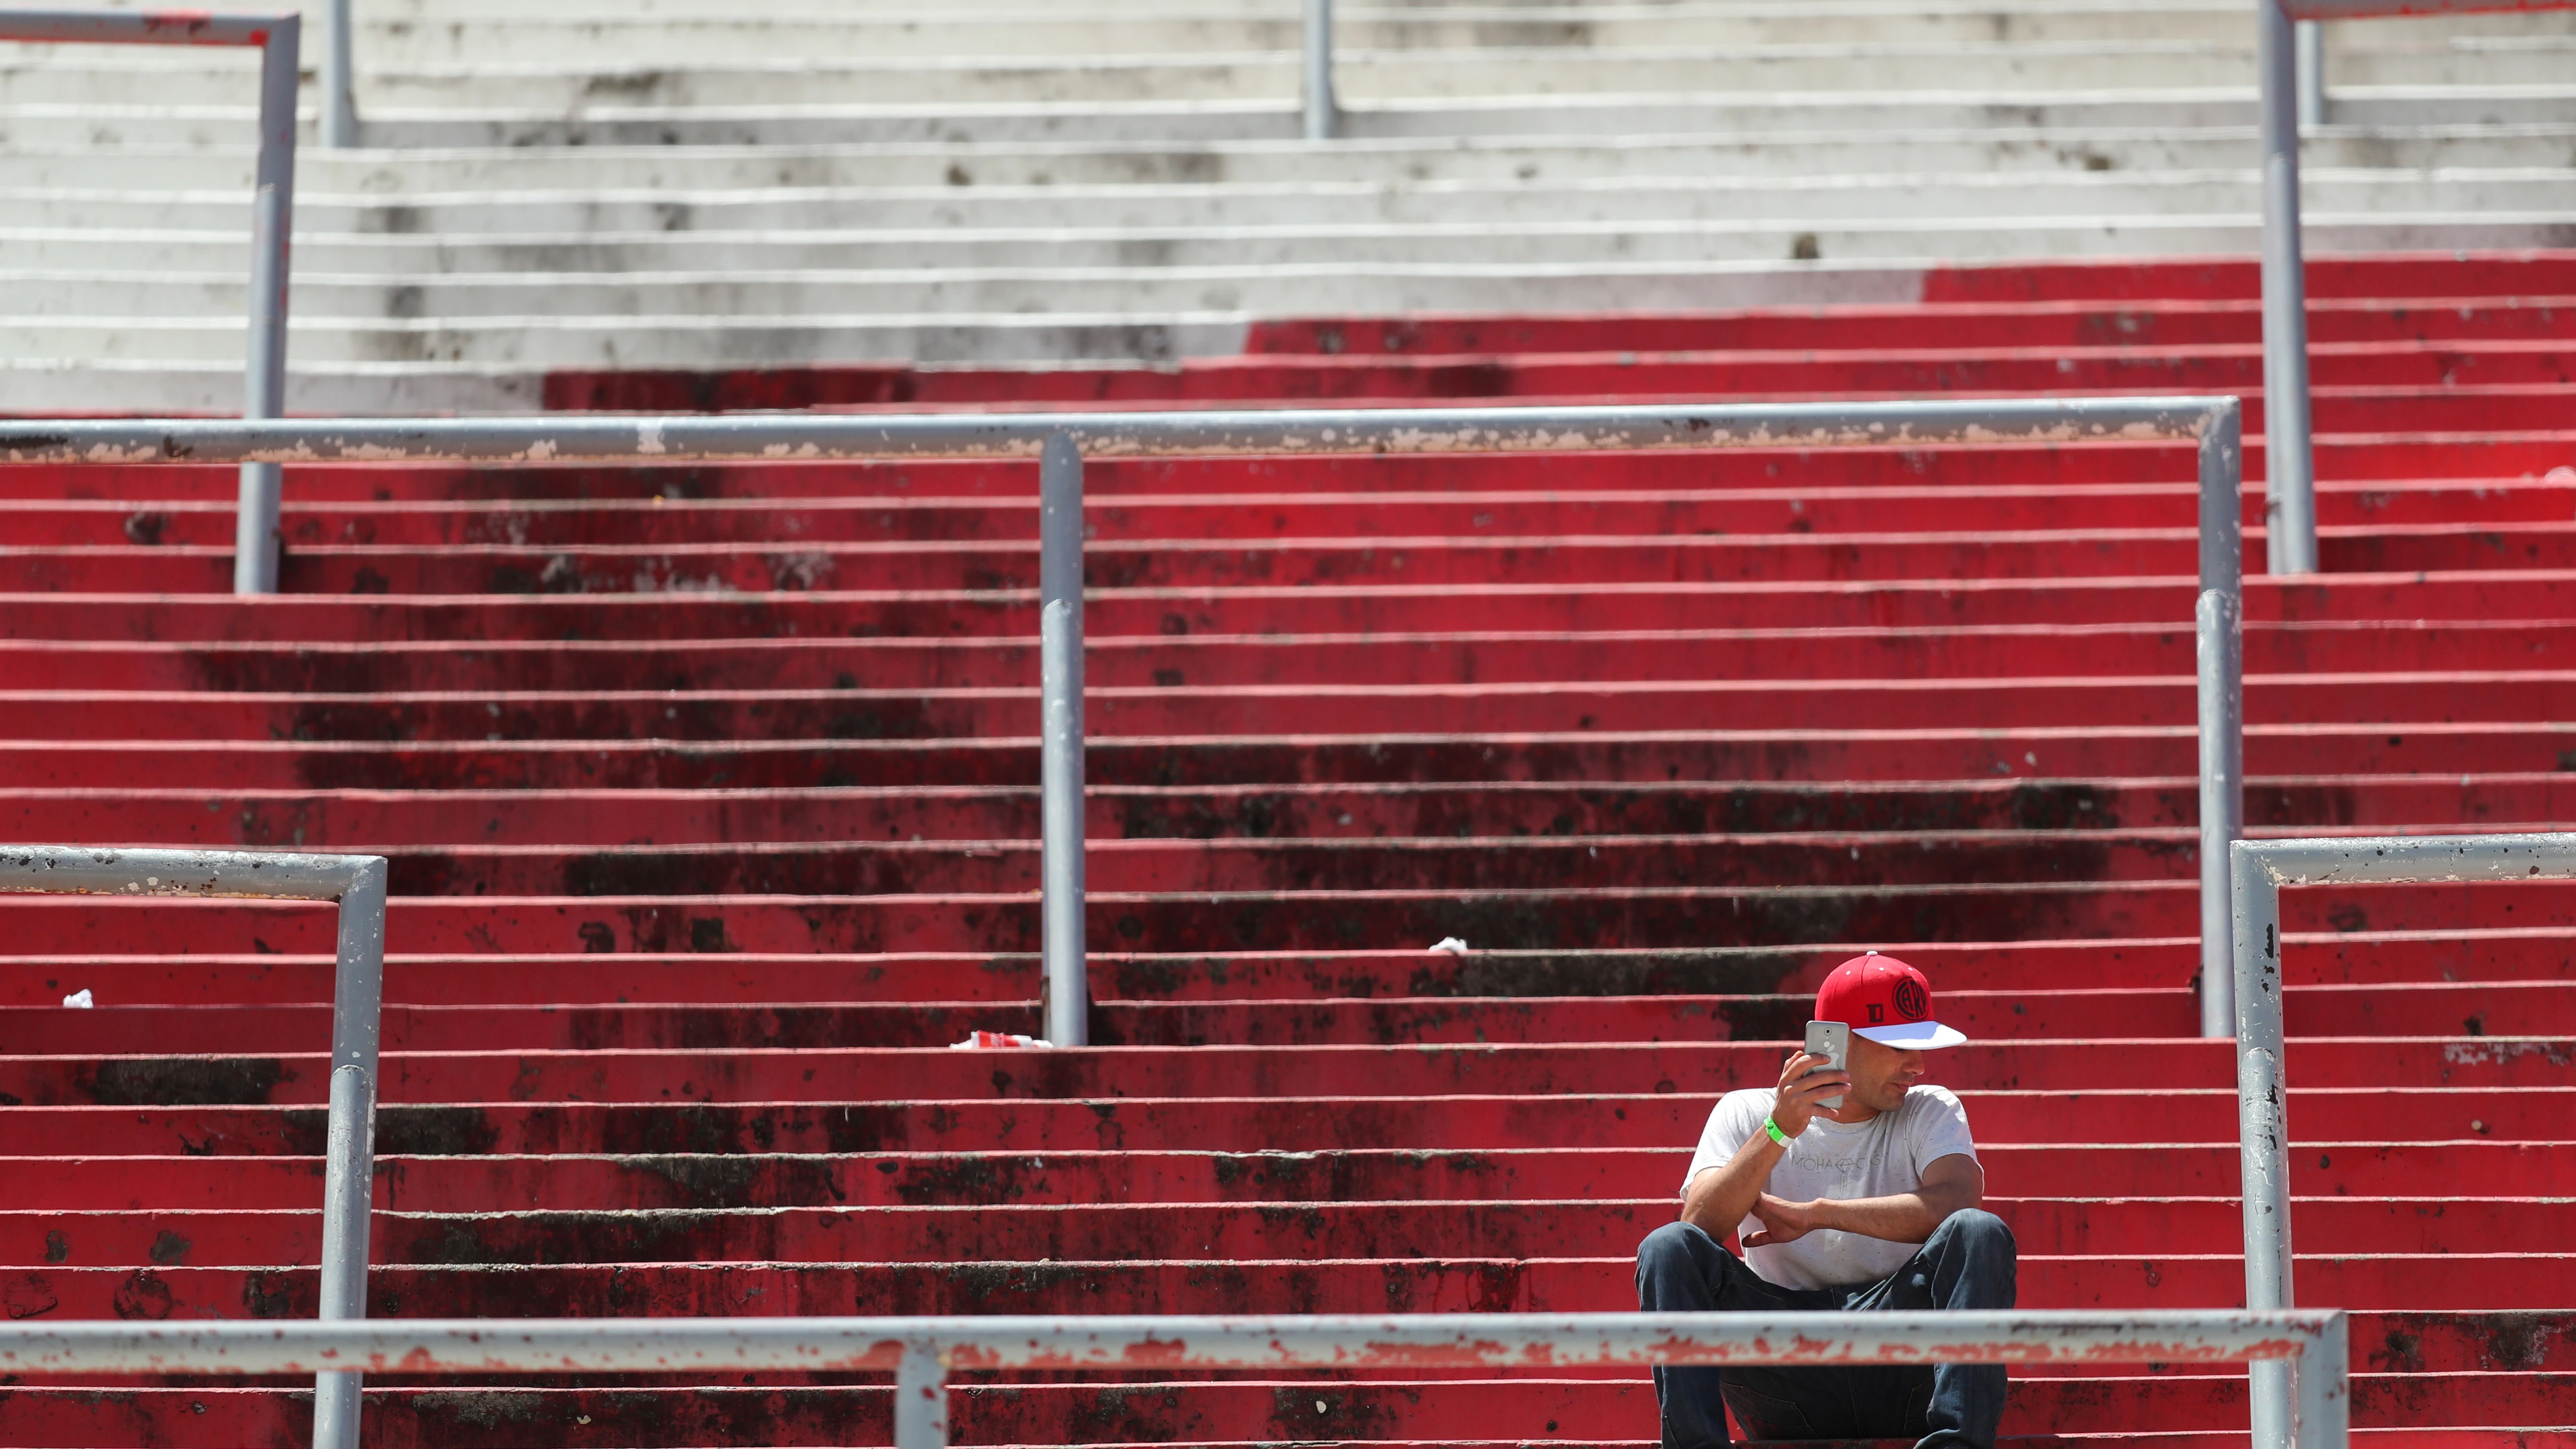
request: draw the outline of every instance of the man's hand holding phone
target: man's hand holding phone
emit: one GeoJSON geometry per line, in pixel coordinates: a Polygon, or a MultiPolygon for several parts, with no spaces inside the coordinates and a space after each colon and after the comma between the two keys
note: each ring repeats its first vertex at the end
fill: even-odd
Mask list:
{"type": "Polygon", "coordinates": [[[1804,1133],[1817,1110],[1820,1099],[1842,1097],[1851,1087],[1847,1069],[1835,1066],[1827,1056],[1801,1051],[1792,1054],[1786,1061],[1781,1074],[1771,1118],[1783,1135],[1794,1139],[1804,1133]]]}

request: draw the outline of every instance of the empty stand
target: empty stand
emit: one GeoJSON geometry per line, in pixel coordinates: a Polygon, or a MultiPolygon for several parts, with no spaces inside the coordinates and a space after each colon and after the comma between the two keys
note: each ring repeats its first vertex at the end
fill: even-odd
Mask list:
{"type": "MultiPolygon", "coordinates": [[[[284,597],[226,597],[229,471],[195,467],[4,469],[0,837],[380,851],[394,860],[372,1316],[1624,1309],[1634,1243],[1662,1221],[1713,1095],[1772,1077],[1823,970],[1865,946],[1919,963],[1976,1041],[1936,1065],[1967,1102],[2033,1307],[2232,1306],[2243,1294],[2230,1047],[2196,1038],[2190,447],[2118,443],[1850,452],[1105,462],[1089,468],[1093,1050],[968,1053],[950,1041],[1036,1025],[1035,467],[1024,464],[289,469],[284,597]]],[[[2349,348],[2320,393],[2324,575],[2248,582],[2248,823],[2256,834],[2539,828],[2566,822],[2575,446],[2555,407],[2576,256],[2542,253],[2319,263],[2319,335],[2349,348]]],[[[2575,1217],[2568,889],[2524,884],[2289,897],[2292,1169],[2300,1302],[2353,1309],[2358,1424],[2381,1443],[2563,1445],[2576,1318],[2558,1245],[2575,1217]]],[[[0,1301],[17,1317],[259,1317],[314,1313],[330,916],[287,905],[10,900],[0,950],[0,1301]]],[[[2065,361],[2013,386],[2132,388],[2144,376],[2251,379],[2251,263],[1951,270],[1936,305],[1823,313],[1315,320],[1263,329],[1248,356],[1184,369],[855,369],[559,378],[560,403],[892,405],[1479,395],[1595,397],[1922,393],[1950,379],[1890,372],[1885,338],[2065,361]]],[[[1652,1392],[1628,1374],[1137,1375],[964,1381],[959,1442],[1620,1442],[1652,1436],[1652,1392]]],[[[882,1443],[885,1383],[762,1374],[720,1386],[628,1377],[369,1384],[370,1444],[882,1443]]],[[[0,1442],[29,1445],[297,1443],[310,1422],[304,1387],[171,1381],[0,1388],[0,1442]]],[[[2244,1443],[2238,1371],[2023,1375],[2008,1429],[2174,1448],[2244,1443]]]]}
{"type": "MultiPolygon", "coordinates": [[[[360,0],[355,50],[365,146],[304,154],[298,196],[290,408],[314,412],[530,409],[559,368],[1225,357],[1264,319],[1294,314],[1620,310],[1916,302],[1938,262],[2256,251],[2255,27],[2246,0],[1920,0],[1659,0],[1354,4],[1338,6],[1345,139],[1320,147],[1299,138],[1297,0],[663,1],[360,0]]],[[[253,130],[248,58],[0,46],[0,412],[237,409],[253,130]]],[[[2314,130],[2303,155],[2311,251],[2559,245],[2572,193],[2568,15],[2533,14],[2338,23],[2329,37],[2335,124],[2314,130]]]]}

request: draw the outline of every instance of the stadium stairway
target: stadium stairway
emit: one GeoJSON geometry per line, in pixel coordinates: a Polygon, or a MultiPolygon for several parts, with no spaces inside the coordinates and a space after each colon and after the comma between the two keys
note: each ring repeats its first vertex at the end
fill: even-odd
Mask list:
{"type": "MultiPolygon", "coordinates": [[[[370,1315],[1618,1310],[1715,1093],[1770,1080],[1824,969],[1872,946],[1923,965],[1970,1044],[1934,1063],[1966,1100],[2031,1307],[2209,1307],[2241,1301],[2230,1047],[2197,1039],[2189,449],[2118,443],[1853,452],[1108,462],[1089,470],[1093,1049],[951,1051],[971,1029],[1035,1029],[1034,469],[991,464],[290,468],[284,596],[227,598],[230,473],[189,467],[0,470],[1,840],[379,850],[395,861],[370,1315]]],[[[2316,268],[2323,575],[2248,579],[2249,822],[2259,834],[2552,827],[2576,810],[2576,431],[2566,426],[2576,253],[2355,259],[2316,268]]],[[[2528,885],[2289,895],[2297,1292],[2352,1311],[2361,1438],[2438,1449],[2567,1449],[2576,1398],[2574,888],[2528,885]]],[[[18,898],[0,902],[0,1303],[13,1318],[291,1318],[315,1311],[329,913],[304,906],[18,898]]],[[[2252,266],[2228,262],[1954,269],[1924,306],[1772,314],[1307,320],[1263,328],[1255,355],[1190,367],[565,374],[547,384],[560,405],[961,405],[1472,396],[1616,397],[2253,388],[2252,266]]],[[[1641,1376],[963,1377],[954,1404],[961,1443],[1631,1442],[1655,1428],[1641,1376]]],[[[688,1446],[886,1442],[884,1381],[767,1374],[716,1385],[634,1377],[370,1384],[370,1446],[688,1446]]],[[[190,1448],[304,1443],[310,1386],[104,1379],[0,1386],[0,1444],[190,1448]]],[[[2007,1423],[2021,1444],[2243,1445],[2240,1372],[2021,1372],[2007,1423]]]]}
{"type": "MultiPolygon", "coordinates": [[[[288,406],[313,413],[529,410],[556,369],[900,361],[1125,360],[1231,356],[1266,317],[1911,303],[1934,260],[2254,253],[2259,212],[2252,14],[2245,0],[1346,0],[1338,9],[1339,140],[1300,140],[1296,0],[550,0],[358,0],[355,51],[364,146],[299,157],[288,406]]],[[[0,411],[239,409],[256,59],[244,52],[0,46],[0,411]]],[[[2327,36],[2333,109],[2302,155],[2311,252],[2567,245],[2576,16],[2542,12],[2336,23],[2327,36]]]]}

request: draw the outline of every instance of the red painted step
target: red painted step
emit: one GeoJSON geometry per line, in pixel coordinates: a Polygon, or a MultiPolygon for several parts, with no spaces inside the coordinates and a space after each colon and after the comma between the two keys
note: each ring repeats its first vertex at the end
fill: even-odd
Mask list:
{"type": "MultiPolygon", "coordinates": [[[[1451,935],[1518,949],[1575,950],[1659,941],[1704,946],[1804,946],[1826,937],[1865,941],[2172,936],[2197,928],[2191,878],[2104,883],[2027,882],[1943,887],[1639,888],[1143,894],[1096,891],[1089,903],[1091,939],[1147,952],[1342,949],[1368,942],[1436,941],[1451,935]],[[1302,910],[1326,899],[1341,904],[1329,920],[1302,910]]],[[[392,927],[423,952],[534,954],[601,952],[894,952],[1037,949],[1034,902],[1012,895],[768,896],[396,897],[392,927]]],[[[320,907],[240,902],[134,901],[91,905],[38,897],[0,901],[0,917],[22,954],[238,953],[245,941],[259,952],[318,954],[331,948],[332,915],[320,907]]],[[[2292,931],[2451,930],[2502,923],[2535,928],[2576,919],[2576,886],[2513,883],[2476,886],[2377,886],[2348,893],[2294,891],[2285,900],[2284,923],[2292,931]]]]}
{"type": "MultiPolygon", "coordinates": [[[[1435,1429],[1446,1436],[1527,1438],[1652,1436],[1655,1398],[1647,1383],[1567,1379],[1474,1384],[1427,1382],[1362,1385],[1228,1381],[1103,1388],[1071,1385],[964,1387],[952,1393],[951,1429],[967,1443],[1052,1443],[1081,1428],[1127,1440],[1333,1440],[1403,1438],[1435,1429]]],[[[372,1442],[428,1445],[471,1424],[479,1441],[500,1446],[689,1444],[758,1427],[773,1443],[846,1443],[852,1427],[880,1439],[888,1432],[890,1391],[880,1388],[701,1390],[683,1413],[669,1413],[660,1397],[605,1390],[496,1389],[464,1394],[401,1390],[370,1395],[372,1442]]],[[[248,1435],[287,1437],[288,1396],[272,1390],[145,1390],[123,1404],[63,1392],[30,1396],[0,1424],[24,1432],[81,1434],[80,1443],[111,1442],[138,1423],[207,1421],[178,1444],[231,1444],[248,1435]],[[137,1408],[166,1400],[162,1414],[138,1422],[137,1408]]],[[[2243,1380],[2199,1376],[2162,1383],[2144,1379],[2033,1379],[2015,1389],[2004,1427],[2103,1432],[2128,1425],[2145,1412],[2162,1422],[2216,1429],[2244,1412],[2243,1380]]],[[[2474,1422],[2484,1412],[2513,1420],[2546,1413],[2547,1394],[2568,1388],[2553,1375],[2463,1375],[2442,1380],[2361,1374],[2355,1380],[2354,1415],[2359,1422],[2474,1422]]]]}
{"type": "MultiPolygon", "coordinates": [[[[1086,641],[1087,676],[1099,689],[1339,684],[1444,685],[1552,682],[1578,675],[1599,682],[1783,679],[1978,679],[2182,673],[2190,667],[2191,632],[2166,623],[1838,631],[1736,630],[1099,637],[1086,641]]],[[[313,646],[0,645],[0,663],[18,689],[350,694],[479,691],[605,692],[651,686],[698,693],[762,690],[1025,689],[1037,679],[1036,647],[1023,639],[965,640],[737,640],[652,644],[634,642],[313,646]]],[[[2254,624],[2245,633],[2245,667],[2256,675],[2447,670],[2529,671],[2576,658],[2576,625],[2501,619],[2473,624],[2254,624]]]]}
{"type": "MultiPolygon", "coordinates": [[[[1586,1093],[1614,1085],[1636,1091],[1721,1091],[1775,1080],[1782,1044],[1480,1046],[1452,1044],[1398,1050],[1351,1047],[1246,1048],[1212,1055],[1184,1047],[993,1054],[901,1049],[397,1054],[387,1058],[383,1096],[389,1102],[558,1101],[840,1103],[920,1098],[1331,1095],[1347,1090],[1356,1064],[1365,1064],[1370,1086],[1380,1094],[1586,1093]]],[[[231,1057],[20,1057],[0,1059],[0,1088],[27,1105],[129,1107],[320,1102],[322,1085],[318,1053],[231,1057]]],[[[2288,1056],[2294,1088],[2406,1085],[2485,1089],[2570,1086],[2568,1045],[2551,1038],[2308,1038],[2288,1056]]],[[[1943,1063],[1938,1079],[1954,1088],[2087,1089],[2225,1085],[2225,1044],[2190,1039],[2117,1042],[1997,1042],[1961,1047],[1943,1063]]]]}
{"type": "MultiPolygon", "coordinates": [[[[1092,637],[1423,632],[1463,629],[1554,631],[1705,628],[1930,628],[2025,624],[2039,608],[2054,622],[2172,624],[2190,616],[2194,580],[2179,575],[2068,580],[1890,580],[1819,585],[1626,582],[1575,592],[1541,586],[1483,585],[1426,589],[1400,584],[1237,589],[1089,590],[1085,615],[1092,637]]],[[[252,605],[151,594],[0,595],[0,637],[42,642],[84,640],[328,643],[701,638],[1017,638],[1036,630],[1032,593],[815,591],[763,596],[639,595],[474,595],[419,598],[271,596],[252,605]]],[[[2536,571],[2248,577],[2247,614],[2254,622],[2562,618],[2576,574],[2536,571]]]]}
{"type": "MultiPolygon", "coordinates": [[[[708,1105],[491,1103],[459,1106],[388,1105],[378,1118],[378,1149],[389,1157],[492,1153],[542,1162],[550,1155],[833,1154],[917,1151],[1216,1150],[1248,1136],[1279,1152],[1345,1148],[1656,1147],[1694,1140],[1714,1100],[1708,1093],[1598,1093],[1576,1095],[1296,1096],[892,1101],[708,1105]]],[[[99,1154],[160,1159],[319,1156],[323,1124],[318,1108],[253,1106],[153,1108],[86,1105],[16,1109],[0,1120],[0,1142],[12,1156],[78,1158],[99,1154]]],[[[2294,1142],[2561,1142],[2574,1087],[2526,1087],[2507,1093],[2470,1089],[2360,1087],[2293,1091],[2288,1119],[2294,1142]]],[[[2238,1133],[2232,1086],[2071,1091],[1963,1089],[1976,1133],[1988,1145],[2149,1141],[2227,1145],[2238,1133]]],[[[224,1169],[207,1160],[191,1170],[224,1182],[224,1169]]]]}
{"type": "MultiPolygon", "coordinates": [[[[2086,781],[2000,779],[1827,786],[1757,782],[1635,782],[1607,788],[1509,781],[1399,785],[1090,786],[1088,839],[1314,839],[1446,836],[1591,836],[1815,830],[1994,830],[2020,827],[2172,829],[2194,824],[2197,783],[2186,777],[2086,781]]],[[[146,841],[167,845],[391,849],[455,844],[713,844],[728,840],[813,842],[827,839],[1025,841],[1037,836],[1037,790],[1027,785],[718,792],[675,790],[377,792],[114,789],[0,790],[0,837],[24,840],[146,841]]],[[[2248,782],[2247,818],[2258,831],[2354,830],[2465,827],[2491,830],[2576,816],[2576,776],[2527,772],[2512,774],[2257,778],[2248,782]]]]}
{"type": "MultiPolygon", "coordinates": [[[[1804,993],[1859,945],[1794,947],[1551,951],[1243,953],[1222,957],[1091,954],[1093,1000],[1138,1002],[1583,996],[1674,993],[1804,993]]],[[[750,1003],[846,1000],[1035,1002],[1040,992],[1036,957],[972,953],[875,956],[696,954],[646,956],[587,953],[567,956],[391,957],[388,968],[388,1002],[547,1005],[583,1001],[750,1003]]],[[[0,958],[0,1006],[51,1007],[72,990],[88,986],[103,1005],[309,1003],[326,1000],[333,980],[329,957],[215,953],[199,956],[0,958]]],[[[2350,932],[2294,936],[2285,969],[2300,1001],[2307,986],[2452,981],[2568,981],[2576,971],[2563,931],[2543,928],[2454,933],[2350,932]]],[[[1892,951],[1929,969],[1947,999],[1964,990],[2047,992],[2078,978],[2098,989],[2178,988],[2198,969],[2198,941],[2177,940],[1892,943],[1892,951]]]]}
{"type": "MultiPolygon", "coordinates": [[[[1093,540],[1291,537],[1519,536],[1737,532],[1875,533],[1915,529],[2108,529],[2192,525],[2199,491],[2192,480],[1994,487],[1967,494],[1948,486],[1812,487],[1735,480],[1729,486],[1540,494],[1500,491],[1106,495],[1085,509],[1093,540]]],[[[654,500],[319,502],[286,507],[281,525],[289,547],[668,546],[710,543],[1031,542],[1037,535],[1036,499],[1027,495],[666,502],[654,500]]],[[[2563,482],[2428,480],[2404,485],[2334,483],[2319,489],[2320,520],[2328,525],[2380,527],[2565,521],[2572,490],[2563,482]]],[[[138,504],[131,500],[29,500],[0,506],[11,543],[32,549],[141,545],[228,548],[233,542],[231,501],[213,498],[138,504]]],[[[2263,504],[2249,494],[2242,522],[2260,527],[2263,504]]],[[[2389,401],[2376,400],[2372,411],[2385,420],[2389,401]]]]}
{"type": "MultiPolygon", "coordinates": [[[[1689,780],[1850,781],[2061,780],[2187,774],[2196,766],[2188,725],[2131,727],[1763,731],[1577,731],[1460,735],[1171,736],[1089,740],[1086,771],[1095,784],[1233,785],[1264,780],[1356,784],[1577,779],[1616,784],[1689,780]]],[[[20,785],[62,788],[120,781],[138,788],[533,789],[578,787],[687,789],[1029,784],[1038,775],[1033,734],[987,740],[769,741],[162,741],[123,743],[35,740],[9,746],[20,785]]],[[[2547,723],[2416,722],[2395,731],[2372,724],[2254,725],[2247,730],[2247,767],[2256,775],[2556,773],[2576,752],[2576,729],[2547,723]]]]}
{"type": "MultiPolygon", "coordinates": [[[[1382,1000],[1100,1004],[1091,1023],[1096,1046],[1337,1045],[1404,1042],[1503,1042],[1775,1041],[1796,1036],[1811,998],[1798,996],[1600,996],[1493,1001],[1439,997],[1382,1000]]],[[[699,1004],[508,1007],[389,1006],[382,1039],[387,1050],[426,1051],[514,1048],[545,1050],[643,1049],[726,1045],[884,1047],[944,1046],[977,1030],[1040,1031],[1035,1001],[741,1006],[699,1004]]],[[[112,1006],[68,1017],[58,1007],[0,1008],[0,1042],[38,1044],[55,1053],[297,1051],[328,1031],[328,1005],[221,1008],[112,1006]]],[[[2472,1039],[2496,1031],[2521,1036],[2576,1033],[2576,1001],[2562,982],[2300,988],[2290,994],[2287,1022],[2293,1035],[2400,1036],[2454,1021],[2472,1039]]],[[[2187,987],[2169,989],[1994,993],[1944,990],[1943,1019],[1980,1040],[2126,1035],[2187,1037],[2199,1032],[2197,1006],[2187,987]]]]}
{"type": "MultiPolygon", "coordinates": [[[[2208,345],[2260,340],[2260,300],[2248,295],[2222,298],[2139,297],[2128,300],[1961,300],[1906,307],[1832,306],[1687,314],[1528,316],[1430,315],[1393,319],[1300,318],[1255,323],[1246,348],[1260,358],[1296,356],[1303,361],[1454,358],[1469,354],[1509,355],[1737,348],[1866,348],[1875,344],[1934,347],[1950,341],[1972,346],[2208,345]]],[[[2544,296],[2325,296],[2310,292],[2308,324],[2312,341],[2396,343],[2448,338],[2559,337],[2576,299],[2544,296]]],[[[945,381],[942,374],[924,370],[917,386],[945,381]]]]}

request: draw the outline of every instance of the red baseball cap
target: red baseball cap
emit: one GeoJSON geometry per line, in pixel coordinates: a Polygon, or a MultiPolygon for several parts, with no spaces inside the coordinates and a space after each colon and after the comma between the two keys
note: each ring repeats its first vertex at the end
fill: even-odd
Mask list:
{"type": "Polygon", "coordinates": [[[1844,1022],[1858,1035],[1886,1045],[1912,1049],[1947,1047],[1965,1043],[1967,1036],[1934,1020],[1930,988],[1921,971],[1895,958],[1874,952],[1843,962],[1831,972],[1818,993],[1814,1020],[1844,1022]]]}

